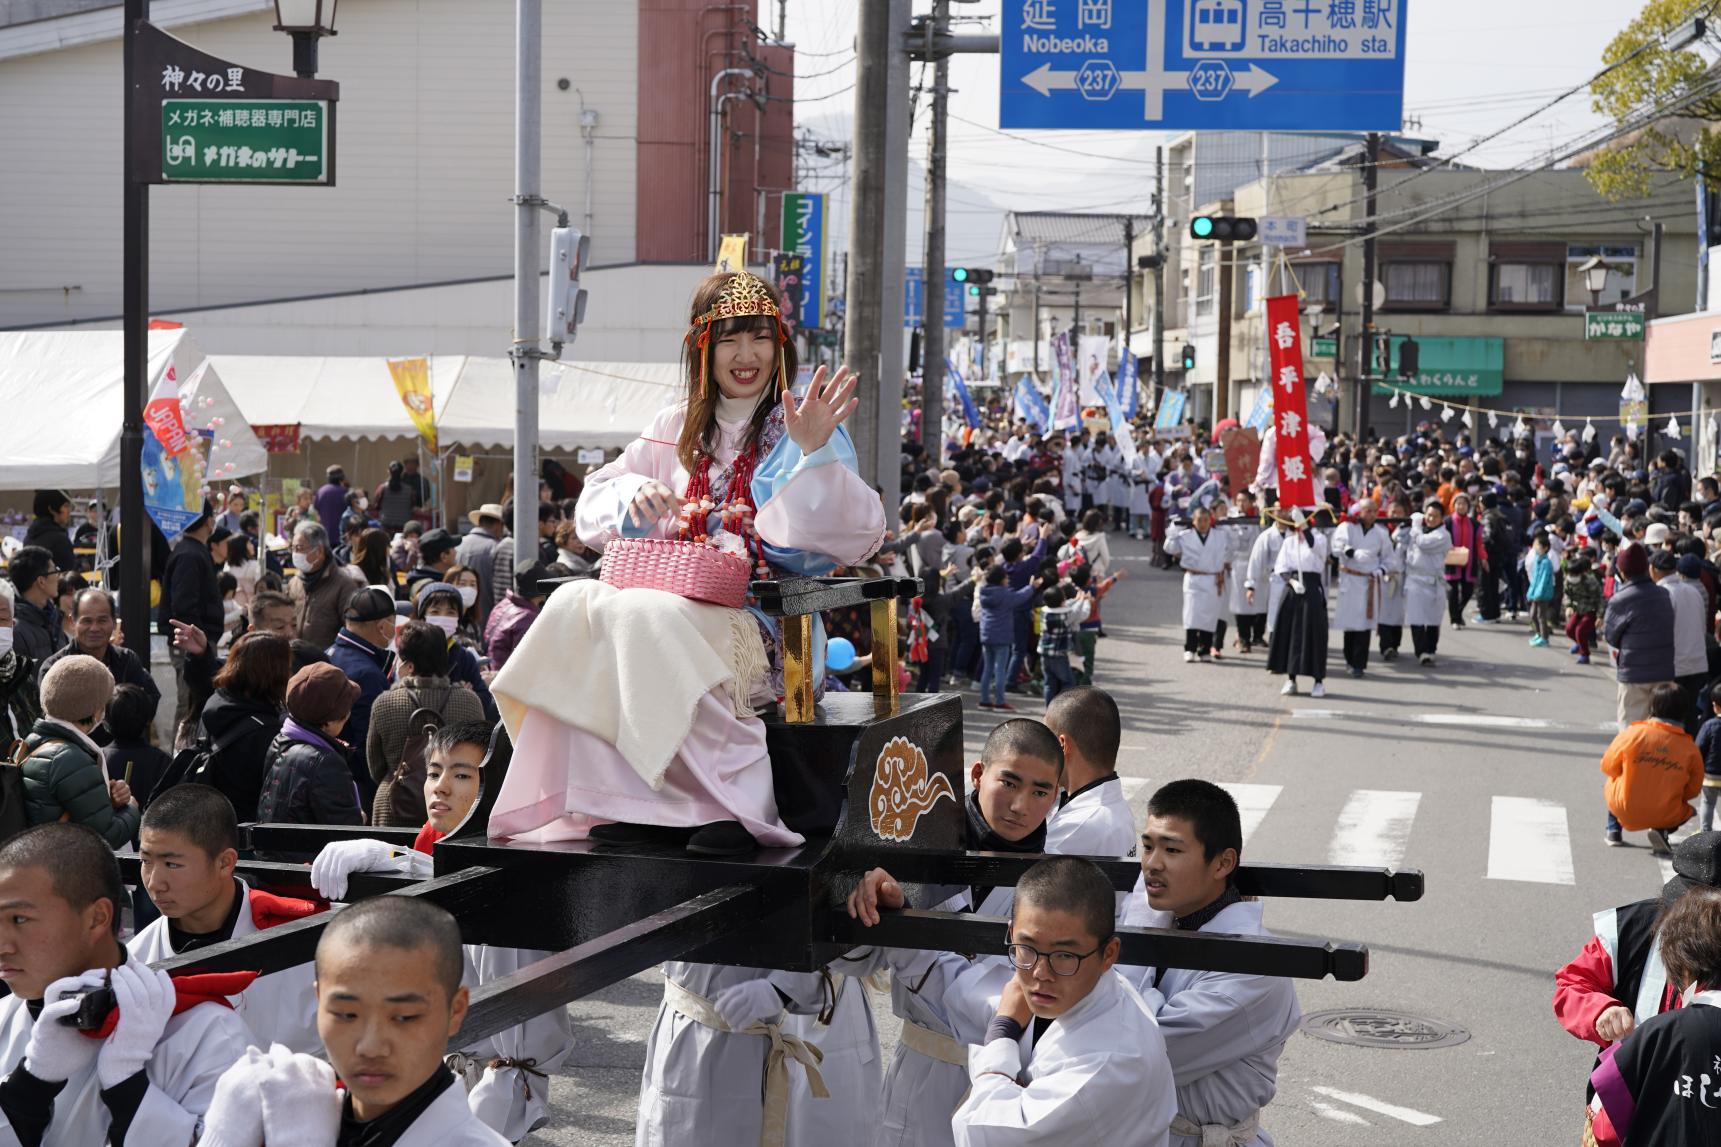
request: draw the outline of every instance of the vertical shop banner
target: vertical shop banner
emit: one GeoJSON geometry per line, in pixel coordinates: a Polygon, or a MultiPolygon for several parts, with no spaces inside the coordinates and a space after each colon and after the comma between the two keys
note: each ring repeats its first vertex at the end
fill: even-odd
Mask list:
{"type": "Polygon", "coordinates": [[[798,326],[807,329],[822,329],[824,325],[824,283],[827,265],[826,250],[828,229],[826,225],[826,195],[822,193],[791,193],[784,194],[781,221],[781,246],[784,251],[798,256],[803,260],[801,273],[802,289],[798,312],[798,326]]]}
{"type": "Polygon", "coordinates": [[[428,359],[419,357],[415,358],[388,360],[388,366],[398,393],[415,426],[432,453],[437,450],[437,436],[428,359]]]}
{"type": "Polygon", "coordinates": [[[783,319],[791,334],[805,325],[802,321],[807,284],[805,277],[805,260],[800,254],[779,252],[773,258],[773,265],[775,285],[782,300],[783,319]]]}
{"type": "Polygon", "coordinates": [[[1139,379],[1137,358],[1134,353],[1126,348],[1121,357],[1117,378],[1117,390],[1119,399],[1122,404],[1124,418],[1133,420],[1139,408],[1139,379]]]}
{"type": "Polygon", "coordinates": [[[1285,295],[1265,299],[1273,402],[1273,425],[1279,504],[1284,507],[1309,507],[1315,504],[1307,422],[1307,410],[1298,295],[1285,295]]]}
{"type": "Polygon", "coordinates": [[[145,510],[170,543],[177,540],[187,526],[201,515],[204,502],[200,472],[208,450],[209,438],[197,432],[186,435],[179,454],[169,454],[167,444],[155,434],[144,435],[141,465],[145,510]]]}
{"type": "Polygon", "coordinates": [[[725,234],[721,236],[719,253],[714,269],[715,273],[741,272],[746,269],[749,233],[725,234]]]}
{"type": "Polygon", "coordinates": [[[1060,332],[1053,338],[1054,382],[1052,405],[1052,425],[1054,430],[1067,430],[1079,427],[1081,419],[1078,385],[1069,337],[1066,332],[1060,332]]]}
{"type": "Polygon", "coordinates": [[[1181,425],[1188,398],[1186,390],[1168,389],[1161,394],[1154,424],[1155,430],[1175,430],[1181,425]]]}
{"type": "Polygon", "coordinates": [[[961,405],[967,425],[972,428],[979,428],[982,423],[980,415],[972,399],[966,383],[951,358],[946,357],[947,376],[947,393],[953,390],[961,405]]]}

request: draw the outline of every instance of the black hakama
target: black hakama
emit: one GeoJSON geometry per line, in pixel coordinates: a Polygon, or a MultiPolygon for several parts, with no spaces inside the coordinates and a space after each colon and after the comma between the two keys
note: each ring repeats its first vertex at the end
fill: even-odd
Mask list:
{"type": "Polygon", "coordinates": [[[1310,677],[1317,681],[1324,681],[1328,655],[1328,617],[1321,574],[1302,572],[1305,593],[1298,594],[1287,586],[1283,594],[1272,635],[1267,667],[1269,672],[1290,677],[1310,677]]]}

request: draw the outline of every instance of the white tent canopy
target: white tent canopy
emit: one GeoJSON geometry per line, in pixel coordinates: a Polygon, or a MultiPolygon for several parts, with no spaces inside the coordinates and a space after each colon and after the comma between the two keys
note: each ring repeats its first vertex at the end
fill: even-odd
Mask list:
{"type": "MultiPolygon", "coordinates": [[[[90,489],[117,486],[120,478],[120,437],[123,419],[123,332],[114,331],[0,332],[0,482],[0,490],[44,488],[90,489]]],[[[264,471],[268,457],[214,368],[185,330],[150,331],[147,363],[148,395],[157,398],[165,385],[178,385],[187,431],[213,430],[208,472],[213,477],[236,477],[264,471]]]]}
{"type": "MultiPolygon", "coordinates": [[[[386,358],[369,357],[219,356],[211,359],[250,424],[299,424],[301,438],[362,440],[412,437],[418,434],[396,390],[386,358]]],[[[543,363],[540,369],[540,447],[559,451],[582,447],[622,447],[638,436],[655,414],[682,394],[681,367],[676,363],[543,363]]],[[[471,356],[432,356],[430,362],[433,408],[440,446],[460,445],[472,449],[511,449],[515,402],[513,367],[508,359],[471,356]]]]}

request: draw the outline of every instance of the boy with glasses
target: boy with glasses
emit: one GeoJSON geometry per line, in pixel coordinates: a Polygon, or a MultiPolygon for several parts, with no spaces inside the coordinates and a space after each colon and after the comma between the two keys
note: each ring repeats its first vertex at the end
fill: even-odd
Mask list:
{"type": "MultiPolygon", "coordinates": [[[[1014,972],[991,1008],[983,1046],[970,1051],[971,1090],[952,1120],[957,1147],[1101,1142],[1159,1147],[1168,1142],[1167,1129],[1176,1111],[1171,1068],[1151,1005],[1115,968],[1121,945],[1113,930],[1115,896],[1103,872],[1089,861],[1072,857],[1046,859],[1027,871],[1017,885],[1007,950],[1014,972]]],[[[978,1001],[957,996],[951,1006],[973,1013],[978,1001]]]]}

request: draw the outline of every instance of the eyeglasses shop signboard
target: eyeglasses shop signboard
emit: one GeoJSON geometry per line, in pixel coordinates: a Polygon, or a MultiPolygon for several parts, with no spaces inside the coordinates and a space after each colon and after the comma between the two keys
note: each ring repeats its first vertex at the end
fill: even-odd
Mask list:
{"type": "MultiPolygon", "coordinates": [[[[1393,378],[1377,381],[1372,390],[1377,394],[1391,394],[1389,387],[1432,396],[1496,396],[1502,394],[1504,381],[1504,339],[1496,337],[1416,337],[1419,350],[1418,370],[1414,378],[1393,378]]],[[[1392,362],[1399,361],[1404,336],[1393,336],[1392,362]]]]}

